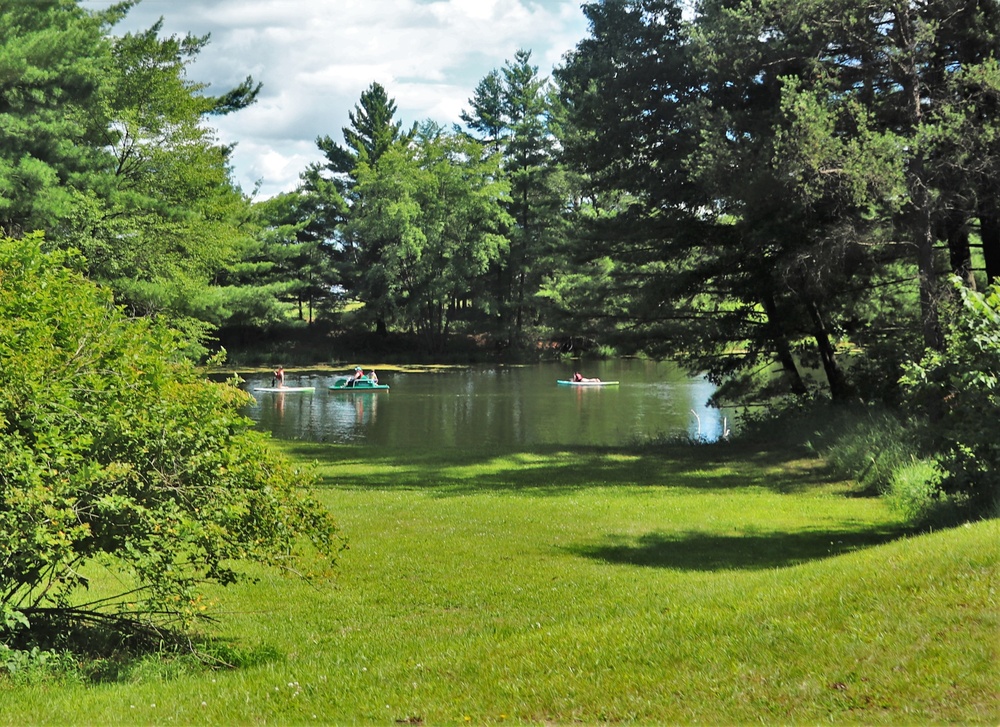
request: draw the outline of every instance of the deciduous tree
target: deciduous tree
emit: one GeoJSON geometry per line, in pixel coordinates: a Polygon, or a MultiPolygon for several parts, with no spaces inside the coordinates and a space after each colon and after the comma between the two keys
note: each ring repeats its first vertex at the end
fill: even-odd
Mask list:
{"type": "Polygon", "coordinates": [[[333,518],[303,490],[312,480],[278,456],[240,411],[250,398],[233,384],[208,383],[183,356],[178,335],[150,319],[130,320],[112,301],[108,292],[83,278],[79,256],[41,253],[41,238],[32,234],[20,241],[0,240],[0,461],[0,639],[28,625],[51,635],[81,626],[115,625],[130,633],[188,624],[205,612],[204,586],[243,580],[249,561],[289,567],[291,555],[315,548],[323,572],[342,546],[333,518]],[[90,577],[107,570],[113,577],[87,594],[90,577]]]}

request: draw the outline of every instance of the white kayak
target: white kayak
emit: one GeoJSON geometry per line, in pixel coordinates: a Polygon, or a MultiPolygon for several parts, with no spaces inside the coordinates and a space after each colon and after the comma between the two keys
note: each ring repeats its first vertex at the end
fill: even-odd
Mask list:
{"type": "Polygon", "coordinates": [[[295,392],[314,391],[316,387],[294,387],[288,386],[286,387],[255,387],[253,391],[282,393],[287,392],[295,392]]]}

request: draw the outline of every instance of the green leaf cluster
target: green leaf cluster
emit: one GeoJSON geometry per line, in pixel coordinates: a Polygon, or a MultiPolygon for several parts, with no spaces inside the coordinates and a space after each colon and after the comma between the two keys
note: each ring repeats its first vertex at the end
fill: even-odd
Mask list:
{"type": "Polygon", "coordinates": [[[944,491],[968,500],[974,511],[986,512],[1000,504],[1000,444],[991,427],[983,424],[995,421],[1000,413],[1000,287],[994,286],[984,293],[970,290],[956,277],[954,283],[956,295],[947,308],[944,345],[941,350],[928,349],[922,359],[907,364],[902,381],[912,406],[927,418],[922,430],[927,448],[936,455],[944,476],[941,486],[944,491]]]}
{"type": "Polygon", "coordinates": [[[579,218],[576,252],[590,260],[613,259],[604,314],[617,321],[627,343],[659,355],[674,355],[693,371],[705,372],[735,398],[756,403],[776,395],[898,400],[897,379],[902,361],[941,344],[938,306],[946,274],[959,274],[970,287],[1000,276],[1000,215],[997,211],[998,14],[994,3],[782,0],[735,2],[728,0],[594,0],[583,5],[591,30],[556,72],[566,113],[566,158],[592,187],[591,204],[600,213],[579,218]]]}
{"type": "MultiPolygon", "coordinates": [[[[364,304],[353,316],[384,334],[392,327],[419,334],[431,349],[438,348],[455,320],[470,309],[491,310],[496,308],[484,292],[484,277],[510,247],[506,233],[513,222],[505,208],[511,187],[500,166],[501,157],[465,134],[450,132],[430,120],[405,132],[395,118],[396,106],[382,85],[374,82],[362,95],[343,131],[345,146],[323,136],[316,141],[327,160],[306,170],[300,191],[289,197],[288,208],[299,212],[297,240],[323,240],[345,294],[364,304]]],[[[290,214],[270,218],[291,227],[295,221],[290,214]]]]}
{"type": "Polygon", "coordinates": [[[456,301],[471,301],[481,307],[490,307],[475,284],[508,248],[508,240],[502,233],[511,220],[501,204],[508,199],[509,186],[499,173],[499,155],[485,156],[479,142],[426,123],[409,144],[394,144],[373,165],[360,161],[355,171],[357,183],[352,193],[354,204],[344,235],[367,251],[357,273],[358,289],[382,318],[423,335],[433,349],[439,344],[456,312],[456,301]]]}
{"type": "Polygon", "coordinates": [[[178,334],[148,319],[132,320],[113,304],[109,292],[83,280],[80,257],[67,253],[42,253],[40,235],[19,240],[0,239],[0,601],[5,631],[58,614],[84,621],[97,617],[128,618],[153,625],[188,623],[206,609],[200,590],[208,583],[229,584],[241,578],[245,562],[290,566],[296,553],[319,555],[319,563],[331,564],[342,545],[333,518],[302,491],[312,478],[273,452],[266,441],[238,411],[249,399],[236,385],[206,382],[182,356],[178,334]],[[119,589],[102,589],[86,601],[81,592],[100,568],[112,572],[119,589]]]}
{"type": "Polygon", "coordinates": [[[100,188],[102,175],[112,166],[106,150],[108,118],[98,102],[98,89],[110,70],[110,45],[104,36],[105,22],[115,14],[89,15],[73,0],[40,0],[26,3],[15,0],[0,1],[0,228],[12,235],[35,229],[54,229],[71,217],[74,205],[74,190],[100,188]]]}
{"type": "Polygon", "coordinates": [[[0,229],[15,237],[37,230],[45,232],[46,246],[82,251],[88,276],[110,286],[118,301],[140,315],[160,315],[203,338],[209,325],[217,325],[241,309],[240,295],[215,283],[224,271],[240,262],[254,242],[249,200],[232,182],[229,165],[231,147],[220,144],[207,119],[241,109],[253,102],[260,87],[249,78],[221,96],[208,95],[205,84],[188,79],[188,67],[208,42],[207,36],[162,36],[162,20],[144,31],[114,35],[114,26],[123,19],[135,1],[117,3],[104,11],[89,11],[76,0],[40,0],[36,2],[0,2],[0,229]]]}
{"type": "Polygon", "coordinates": [[[538,66],[531,63],[531,50],[520,49],[499,69],[495,69],[480,81],[469,101],[470,109],[460,114],[471,134],[480,140],[489,154],[500,154],[500,175],[511,190],[503,205],[510,220],[503,231],[508,242],[478,285],[490,294],[488,299],[481,295],[480,305],[491,314],[496,325],[494,333],[501,341],[517,341],[528,328],[544,322],[542,317],[552,300],[545,289],[550,280],[557,275],[567,252],[565,244],[567,201],[572,197],[558,159],[559,105],[554,84],[547,78],[540,76],[538,66]]]}

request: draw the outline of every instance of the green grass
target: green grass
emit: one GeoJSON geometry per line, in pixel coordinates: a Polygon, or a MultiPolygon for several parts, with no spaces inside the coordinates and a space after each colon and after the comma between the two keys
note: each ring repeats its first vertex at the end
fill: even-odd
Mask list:
{"type": "Polygon", "coordinates": [[[262,581],[216,592],[213,652],[238,667],[212,670],[188,660],[149,660],[125,665],[103,683],[81,684],[71,679],[0,682],[0,724],[239,724],[748,723],[997,723],[1000,718],[998,683],[1000,522],[992,521],[930,534],[912,535],[881,500],[858,496],[848,483],[833,481],[817,462],[725,447],[661,449],[545,449],[514,453],[410,452],[286,443],[280,445],[295,457],[316,461],[322,476],[321,498],[337,514],[350,543],[334,582],[314,587],[288,577],[263,573],[262,581]]]}

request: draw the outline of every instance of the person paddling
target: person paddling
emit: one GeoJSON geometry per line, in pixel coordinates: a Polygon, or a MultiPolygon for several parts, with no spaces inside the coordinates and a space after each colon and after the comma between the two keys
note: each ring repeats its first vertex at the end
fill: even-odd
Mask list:
{"type": "Polygon", "coordinates": [[[284,384],[285,374],[284,368],[280,365],[273,373],[272,383],[272,387],[283,388],[284,384]]]}
{"type": "Polygon", "coordinates": [[[361,380],[364,376],[363,370],[359,365],[355,369],[354,376],[348,381],[347,386],[350,387],[354,387],[357,381],[361,380]]]}

